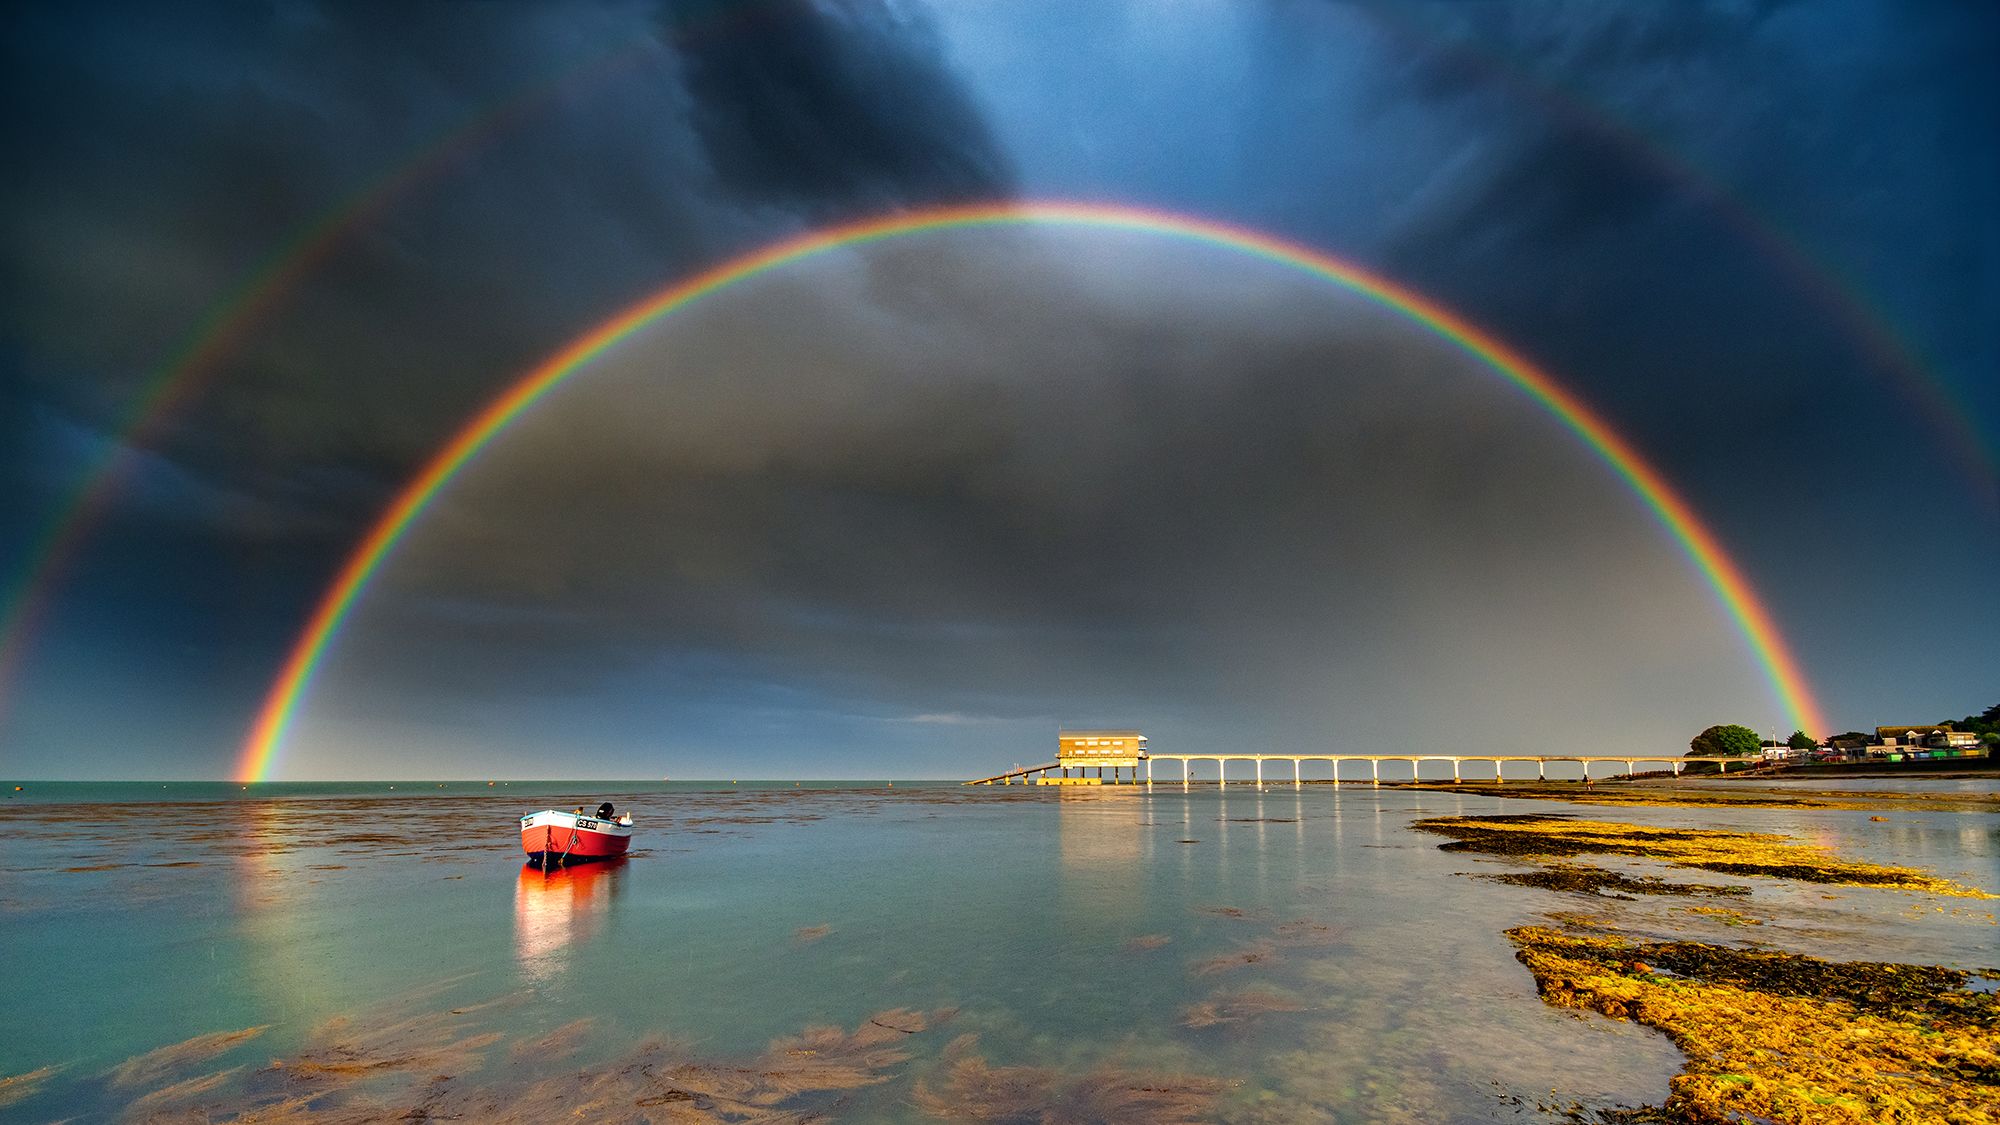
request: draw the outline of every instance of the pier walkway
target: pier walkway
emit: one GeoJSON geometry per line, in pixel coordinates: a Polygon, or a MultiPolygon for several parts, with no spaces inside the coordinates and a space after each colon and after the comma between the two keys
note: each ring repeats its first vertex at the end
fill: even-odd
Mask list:
{"type": "MultiPolygon", "coordinates": [[[[1418,777],[1421,763],[1433,762],[1450,763],[1453,782],[1461,781],[1464,763],[1492,763],[1496,782],[1504,782],[1504,763],[1532,762],[1536,764],[1536,780],[1546,780],[1548,763],[1576,763],[1587,779],[1591,763],[1622,763],[1626,774],[1634,773],[1636,764],[1662,764],[1678,777],[1687,762],[1711,762],[1723,773],[1730,764],[1749,765],[1757,759],[1704,756],[1547,755],[1350,754],[1150,753],[1142,760],[1145,772],[1142,780],[1136,767],[1124,767],[1128,777],[1121,782],[1120,767],[1113,766],[1110,783],[1155,784],[1154,762],[1180,762],[1179,784],[1185,789],[1197,781],[1191,777],[1193,762],[1217,762],[1217,786],[1227,787],[1227,762],[1254,762],[1253,784],[1263,787],[1266,762],[1290,763],[1290,779],[1295,787],[1301,786],[1303,763],[1330,762],[1333,784],[1368,782],[1379,786],[1382,762],[1409,762],[1414,780],[1418,777]],[[1342,778],[1339,769],[1344,762],[1367,762],[1371,773],[1368,779],[1342,778]]],[[[965,785],[1020,784],[1104,784],[1103,766],[1096,767],[1097,777],[1087,776],[1090,766],[1067,766],[1057,761],[969,781],[965,785]]]]}

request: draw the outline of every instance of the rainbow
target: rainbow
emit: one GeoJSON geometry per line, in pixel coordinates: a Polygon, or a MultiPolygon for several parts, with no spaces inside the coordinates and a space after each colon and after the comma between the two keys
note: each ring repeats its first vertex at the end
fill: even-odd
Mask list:
{"type": "MultiPolygon", "coordinates": [[[[346,237],[380,215],[393,201],[498,137],[551,98],[613,73],[657,51],[661,43],[649,37],[538,80],[434,136],[360,190],[298,229],[216,304],[146,383],[112,439],[27,544],[11,581],[0,582],[0,720],[4,720],[11,688],[71,566],[162,424],[214,376],[225,356],[280,304],[281,299],[346,237]]],[[[1547,112],[1616,145],[1629,157],[1676,183],[1735,228],[1810,297],[1830,312],[1914,406],[1931,418],[1985,514],[2000,513],[2000,467],[1972,415],[1849,281],[1844,283],[1797,240],[1751,209],[1717,178],[1606,110],[1556,86],[1526,66],[1470,42],[1452,42],[1382,8],[1366,13],[1382,31],[1427,48],[1440,48],[1516,93],[1523,93],[1547,112]]],[[[725,0],[685,16],[673,37],[724,29],[721,15],[744,15],[766,6],[758,0],[725,0]]]]}
{"type": "MultiPolygon", "coordinates": [[[[482,108],[412,151],[369,184],[300,227],[215,305],[147,381],[113,438],[86,469],[75,488],[56,504],[49,519],[28,542],[11,581],[0,582],[0,720],[4,720],[11,689],[71,566],[163,423],[207,384],[227,354],[281,303],[281,299],[344,240],[417,185],[432,180],[557,95],[611,74],[657,51],[661,43],[649,37],[528,84],[495,105],[482,108]]],[[[1985,514],[2000,513],[2000,466],[1972,414],[1899,336],[1887,319],[1797,240],[1751,209],[1716,177],[1604,109],[1550,82],[1525,65],[1469,42],[1450,42],[1385,8],[1365,12],[1381,30],[1427,48],[1440,48],[1550,113],[1618,146],[1627,156],[1676,183],[1728,222],[1809,296],[1833,315],[1916,407],[1931,418],[1985,514]]],[[[724,30],[720,15],[743,15],[768,5],[755,0],[723,0],[685,16],[673,37],[724,30]]]]}
{"type": "Polygon", "coordinates": [[[1710,584],[1769,677],[1775,695],[1796,725],[1810,733],[1828,730],[1795,658],[1741,571],[1709,530],[1664,478],[1582,401],[1513,349],[1420,294],[1324,253],[1253,230],[1210,220],[1128,206],[1055,201],[951,206],[881,217],[802,234],[713,267],[655,292],[572,342],[521,378],[468,422],[401,491],[346,560],[289,652],[241,750],[236,776],[246,782],[266,779],[325,653],[373,576],[436,497],[499,433],[561,383],[647,325],[730,286],[831,251],[930,231],[1032,224],[1148,233],[1234,250],[1302,272],[1392,308],[1481,360],[1546,408],[1602,458],[1642,499],[1710,584]]]}

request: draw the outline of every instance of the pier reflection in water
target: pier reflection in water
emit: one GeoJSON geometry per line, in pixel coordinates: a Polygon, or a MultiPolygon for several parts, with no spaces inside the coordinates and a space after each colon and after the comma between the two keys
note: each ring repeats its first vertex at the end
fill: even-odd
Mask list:
{"type": "Polygon", "coordinates": [[[514,942],[517,963],[524,977],[535,983],[549,983],[559,976],[577,947],[605,929],[621,895],[627,860],[621,859],[559,868],[545,873],[535,866],[523,866],[516,882],[514,942]]]}

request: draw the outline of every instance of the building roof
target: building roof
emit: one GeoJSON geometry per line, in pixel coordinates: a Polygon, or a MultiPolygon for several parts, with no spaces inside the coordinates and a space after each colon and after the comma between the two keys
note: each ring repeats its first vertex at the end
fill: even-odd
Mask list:
{"type": "Polygon", "coordinates": [[[1059,730],[1059,739],[1066,741],[1081,738],[1103,738],[1145,740],[1145,736],[1137,730],[1059,730]]]}
{"type": "Polygon", "coordinates": [[[1949,723],[1888,726],[1879,726],[1875,728],[1878,737],[1901,736],[1914,732],[1921,732],[1928,734],[1953,731],[1953,726],[1949,723]]]}

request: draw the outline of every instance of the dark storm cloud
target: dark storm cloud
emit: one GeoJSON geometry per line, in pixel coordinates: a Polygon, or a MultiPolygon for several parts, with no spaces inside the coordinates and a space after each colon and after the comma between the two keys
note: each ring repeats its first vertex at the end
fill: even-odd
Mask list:
{"type": "MultiPolygon", "coordinates": [[[[1697,3],[1668,5],[1361,5],[1393,58],[1377,91],[1384,103],[1420,99],[1443,129],[1478,135],[1477,156],[1450,164],[1387,250],[1397,268],[1498,317],[1517,338],[1557,343],[1565,369],[1587,374],[1608,357],[1655,367],[1653,378],[1604,387],[1609,403],[1647,383],[1685,386],[1712,373],[1716,390],[1754,395],[1740,404],[1751,426],[1796,422],[1805,398],[1814,425],[1880,408],[1864,400],[1889,390],[1914,424],[1935,427],[1942,421],[1895,383],[1925,376],[1890,370],[1853,328],[1854,307],[1875,304],[1942,367],[1942,378],[1990,416],[1990,382],[1972,376],[1983,334],[1945,316],[1959,306],[1967,241],[1991,206],[1991,180],[1956,139],[1993,122],[1990,70],[1973,60],[1966,43],[1993,43],[2000,23],[1989,10],[1949,5],[1910,11],[1866,4],[1830,9],[1786,3],[1697,3]],[[1801,350],[1773,371],[1752,325],[1705,326],[1762,319],[1784,327],[1801,350]],[[1680,353],[1680,344],[1723,340],[1736,356],[1680,353]],[[1850,280],[1873,272],[1872,287],[1850,280]]],[[[1640,393],[1630,401],[1637,416],[1667,406],[1640,393]]]]}
{"type": "Polygon", "coordinates": [[[206,635],[207,625],[171,619],[187,599],[149,554],[213,548],[218,583],[286,584],[301,604],[388,492],[466,416],[528,366],[621,306],[691,270],[820,221],[1001,189],[1007,164],[980,127],[920,18],[853,4],[598,4],[9,5],[4,43],[9,175],[0,184],[0,240],[9,300],[0,316],[7,482],[23,484],[4,521],[8,566],[125,423],[133,402],[171,355],[250,278],[328,216],[356,213],[217,358],[206,387],[160,429],[114,514],[129,527],[101,532],[79,579],[148,591],[160,629],[206,635]],[[812,171],[760,183],[786,145],[808,146],[812,171]],[[805,84],[790,88],[756,62],[769,51],[805,84]]]}
{"type": "Polygon", "coordinates": [[[312,269],[235,354],[165,451],[205,474],[249,473],[258,485],[344,465],[390,480],[500,380],[644,288],[809,220],[992,192],[1005,184],[1004,164],[943,69],[922,21],[861,5],[753,5],[755,19],[718,20],[704,10],[611,4],[554,6],[384,5],[46,8],[17,13],[8,70],[20,95],[6,203],[11,337],[25,342],[43,394],[81,423],[104,425],[173,344],[285,237],[456,129],[544,84],[554,90],[504,114],[459,155],[416,177],[312,269]]]}
{"type": "Polygon", "coordinates": [[[1531,5],[1394,4],[1337,0],[1337,4],[1363,13],[1396,44],[1407,49],[1398,59],[1418,81],[1417,90],[1428,96],[1479,96],[1492,93],[1492,67],[1502,66],[1553,73],[1611,75],[1669,84],[1693,71],[1728,71],[1755,56],[1758,33],[1773,17],[1792,5],[1794,0],[1614,6],[1584,2],[1531,5]]]}
{"type": "Polygon", "coordinates": [[[686,61],[696,123],[713,166],[730,192],[823,213],[862,202],[888,206],[909,201],[911,185],[922,185],[926,197],[940,201],[995,198],[1010,190],[1009,175],[981,117],[944,71],[935,33],[908,9],[850,0],[784,5],[757,36],[693,37],[686,61]]]}
{"type": "Polygon", "coordinates": [[[1769,146],[1801,98],[1796,46],[1767,27],[1783,3],[1647,6],[1359,5],[1396,59],[1378,96],[1386,101],[1419,98],[1439,112],[1463,113],[1481,137],[1480,156],[1449,169],[1450,182],[1399,235],[1401,258],[1451,262],[1454,247],[1478,247],[1513,260],[1487,263],[1484,273],[1512,274],[1523,260],[1553,263],[1562,249],[1620,238],[1665,219],[1677,224],[1680,236],[1720,241],[1742,233],[1720,228],[1742,214],[1716,214],[1717,205],[1741,212],[1724,177],[1750,165],[1744,145],[1769,146]]]}
{"type": "MultiPolygon", "coordinates": [[[[1888,5],[1518,5],[1278,3],[1241,27],[1209,27],[1220,69],[1247,52],[1248,98],[1161,106],[1153,114],[1230,136],[1245,155],[1184,177],[1189,206],[1260,217],[1310,241],[1347,252],[1438,298],[1544,363],[1623,430],[1736,539],[1769,506],[1812,495],[1810,535],[1862,535],[1872,518],[1842,500],[1863,490],[1907,493],[1937,519],[1973,518],[1994,534],[1993,485],[1972,465],[2000,430],[2000,384],[1988,378],[1993,336],[1969,310],[1994,288],[1971,264],[1997,252],[1990,157],[1961,139],[1992,127],[1991,77],[1963,45],[1994,40],[1992,12],[1888,5]],[[1809,457],[1764,460],[1747,489],[1742,464],[1746,444],[1794,435],[1822,453],[1891,421],[1926,438],[1892,463],[1809,457]],[[1886,321],[1913,358],[1891,359],[1870,320],[1886,321]],[[1318,192],[1314,207],[1262,203],[1308,184],[1318,192]]],[[[1106,71],[1144,74],[1149,43],[1137,35],[1108,45],[1106,71]]]]}

